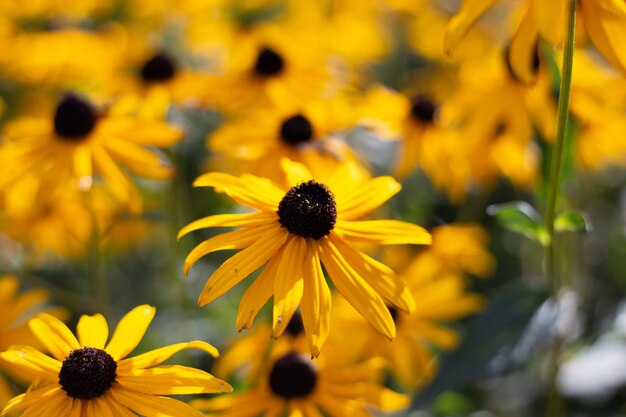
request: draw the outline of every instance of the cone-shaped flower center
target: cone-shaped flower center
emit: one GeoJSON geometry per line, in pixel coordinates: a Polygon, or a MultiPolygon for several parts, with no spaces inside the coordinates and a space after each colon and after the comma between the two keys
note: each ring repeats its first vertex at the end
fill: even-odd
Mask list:
{"type": "Polygon", "coordinates": [[[280,73],[283,69],[285,64],[283,58],[276,52],[268,47],[264,47],[264,48],[260,50],[254,69],[256,73],[261,76],[274,76],[280,73]]]}
{"type": "Polygon", "coordinates": [[[279,223],[291,233],[306,238],[320,239],[322,237],[329,234],[334,227],[337,215],[335,199],[331,191],[324,185],[313,180],[309,180],[291,188],[282,199],[278,207],[279,223]]]}
{"type": "Polygon", "coordinates": [[[59,382],[69,397],[73,398],[86,400],[95,398],[104,394],[112,385],[116,377],[117,363],[108,353],[100,349],[89,347],[86,347],[74,350],[64,359],[59,376],[59,382]]]}
{"type": "Polygon", "coordinates": [[[289,322],[284,332],[295,338],[300,335],[304,331],[304,327],[301,314],[297,311],[296,311],[289,322]]]}
{"type": "Polygon", "coordinates": [[[434,119],[437,108],[436,104],[427,96],[422,94],[415,96],[412,100],[411,111],[411,116],[416,120],[423,123],[431,123],[434,119]]]}
{"type": "Polygon", "coordinates": [[[54,130],[59,137],[71,141],[78,141],[86,137],[93,129],[97,121],[97,113],[94,107],[88,102],[80,98],[73,94],[66,94],[58,104],[54,118],[54,130]]]}
{"type": "Polygon", "coordinates": [[[274,394],[282,397],[288,399],[299,397],[304,397],[312,393],[315,387],[317,378],[317,372],[311,360],[306,356],[300,353],[295,352],[291,352],[277,359],[273,366],[269,376],[269,384],[271,389],[274,394]]]}
{"type": "Polygon", "coordinates": [[[172,79],[177,71],[172,60],[167,54],[159,53],[154,56],[145,63],[140,72],[142,80],[147,83],[155,83],[168,81],[172,79]]]}
{"type": "Polygon", "coordinates": [[[282,123],[280,131],[280,138],[286,143],[290,145],[297,145],[309,141],[313,136],[313,128],[309,120],[301,114],[297,114],[290,117],[282,123]]]}

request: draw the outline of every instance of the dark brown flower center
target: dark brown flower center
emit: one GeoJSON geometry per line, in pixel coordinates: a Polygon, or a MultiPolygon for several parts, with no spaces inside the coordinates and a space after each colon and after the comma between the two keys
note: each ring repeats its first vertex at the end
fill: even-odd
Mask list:
{"type": "Polygon", "coordinates": [[[317,379],[317,371],[311,359],[303,354],[295,352],[291,352],[277,359],[272,368],[269,377],[269,384],[271,389],[274,394],[282,397],[288,399],[304,397],[312,393],[315,387],[317,379]]]}
{"type": "Polygon", "coordinates": [[[70,352],[63,362],[59,376],[59,383],[68,396],[72,398],[87,400],[99,397],[105,393],[112,385],[116,378],[117,363],[108,353],[100,349],[89,347],[84,347],[70,352]]]}
{"type": "Polygon", "coordinates": [[[265,47],[260,50],[254,68],[256,74],[263,77],[268,77],[277,75],[282,72],[285,64],[283,58],[277,52],[267,47],[265,47]]]}
{"type": "Polygon", "coordinates": [[[418,95],[413,97],[410,112],[412,117],[416,120],[423,123],[432,123],[435,117],[437,109],[436,105],[427,95],[423,94],[418,95]]]}
{"type": "Polygon", "coordinates": [[[317,182],[313,180],[309,180],[291,188],[285,195],[279,204],[278,209],[279,221],[282,227],[284,227],[291,233],[306,238],[320,239],[322,237],[329,234],[334,227],[337,215],[335,199],[332,193],[326,185],[317,182]]]}
{"type": "Polygon", "coordinates": [[[141,69],[140,73],[142,80],[146,83],[156,83],[169,81],[173,78],[176,72],[176,68],[172,59],[167,55],[163,53],[160,53],[155,55],[147,61],[145,63],[141,69]]]}
{"type": "Polygon", "coordinates": [[[304,116],[300,114],[297,114],[290,117],[283,122],[280,129],[280,138],[286,143],[290,145],[296,145],[307,142],[313,137],[313,128],[309,120],[304,116]]]}
{"type": "Polygon", "coordinates": [[[58,104],[54,118],[54,129],[57,135],[61,138],[70,141],[79,141],[89,135],[95,126],[97,121],[98,116],[94,107],[88,102],[71,93],[65,95],[58,104]]]}

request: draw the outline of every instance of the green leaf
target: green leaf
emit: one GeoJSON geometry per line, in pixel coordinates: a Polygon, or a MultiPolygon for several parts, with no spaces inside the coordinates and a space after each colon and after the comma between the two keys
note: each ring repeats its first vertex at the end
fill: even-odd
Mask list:
{"type": "Polygon", "coordinates": [[[581,212],[575,211],[570,211],[559,214],[555,221],[555,230],[559,232],[574,231],[588,231],[591,229],[591,225],[586,218],[586,214],[581,212]]]}
{"type": "Polygon", "coordinates": [[[539,216],[535,209],[529,203],[522,201],[515,201],[515,202],[493,205],[487,207],[487,213],[495,217],[500,224],[506,229],[522,235],[532,240],[545,244],[547,240],[547,234],[545,230],[539,223],[539,216]]]}

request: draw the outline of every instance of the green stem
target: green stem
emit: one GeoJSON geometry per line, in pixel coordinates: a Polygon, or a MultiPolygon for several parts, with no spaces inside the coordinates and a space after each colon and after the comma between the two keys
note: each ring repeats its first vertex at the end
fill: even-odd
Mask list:
{"type": "Polygon", "coordinates": [[[555,270],[555,254],[554,229],[556,206],[556,201],[561,189],[560,176],[569,110],[571,90],[575,34],[576,12],[576,0],[568,0],[568,22],[564,49],[557,118],[557,129],[555,142],[553,146],[548,183],[548,188],[545,212],[545,227],[548,237],[546,257],[546,274],[552,282],[556,293],[560,285],[560,281],[555,270]]]}

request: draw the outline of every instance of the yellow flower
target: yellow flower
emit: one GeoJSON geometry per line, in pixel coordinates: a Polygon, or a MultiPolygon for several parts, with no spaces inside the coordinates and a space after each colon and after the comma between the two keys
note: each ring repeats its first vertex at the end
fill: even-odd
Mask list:
{"type": "Polygon", "coordinates": [[[259,176],[264,176],[277,183],[284,183],[284,173],[280,167],[280,160],[286,158],[303,164],[316,176],[324,172],[330,172],[348,160],[355,160],[354,154],[337,134],[351,126],[352,116],[348,104],[342,101],[324,102],[314,101],[301,106],[279,106],[259,109],[224,124],[207,138],[207,146],[212,150],[237,160],[247,162],[246,172],[259,176]]]}
{"type": "MultiPolygon", "coordinates": [[[[561,43],[564,37],[566,0],[558,0],[542,2],[531,0],[526,0],[520,5],[522,17],[512,39],[508,53],[513,71],[519,79],[528,83],[534,81],[533,60],[534,52],[539,36],[554,44],[561,43]]],[[[626,4],[621,0],[578,0],[578,14],[582,21],[587,35],[609,63],[622,72],[626,74],[626,51],[621,44],[626,35],[626,4]]],[[[450,20],[445,41],[445,49],[448,54],[453,53],[459,43],[476,20],[495,4],[498,0],[464,0],[459,7],[457,14],[450,20]]]]}
{"type": "MultiPolygon", "coordinates": [[[[0,279],[0,351],[6,350],[10,345],[19,344],[28,344],[41,345],[26,324],[26,319],[32,317],[35,313],[44,311],[59,317],[65,316],[66,312],[62,309],[45,308],[44,304],[48,301],[50,295],[46,290],[36,289],[18,293],[19,281],[14,275],[2,275],[0,279]]],[[[29,383],[33,380],[5,361],[0,358],[0,368],[21,381],[29,383]]],[[[14,394],[1,372],[0,375],[0,407],[3,407],[14,394]]]]}
{"type": "Polygon", "coordinates": [[[179,237],[198,229],[210,227],[238,227],[242,229],[212,237],[199,245],[186,258],[185,271],[206,254],[223,249],[244,249],[223,263],[209,279],[199,299],[199,304],[204,306],[222,295],[265,264],[265,269],[244,294],[237,317],[237,328],[249,328],[260,308],[274,295],[273,328],[275,337],[282,333],[299,304],[312,355],[317,356],[328,334],[330,322],[330,291],[322,271],[322,263],[339,292],[384,335],[392,339],[395,334],[393,322],[384,300],[405,311],[411,311],[414,302],[403,282],[388,267],[354,248],[353,243],[388,244],[430,244],[430,236],[422,227],[395,220],[357,220],[380,206],[400,189],[400,185],[389,176],[355,182],[349,170],[350,164],[343,165],[322,182],[313,179],[309,171],[301,165],[284,159],[283,164],[291,189],[281,189],[268,180],[247,174],[240,177],[219,173],[208,173],[195,180],[194,186],[209,186],[227,194],[237,202],[255,209],[254,213],[213,215],[193,222],[180,230],[179,237]]]}
{"type": "Polygon", "coordinates": [[[103,315],[82,316],[77,325],[78,340],[61,321],[47,314],[42,314],[28,322],[32,331],[51,353],[52,358],[29,346],[17,345],[0,354],[1,358],[41,381],[33,386],[29,391],[10,400],[1,415],[12,413],[91,417],[112,416],[153,415],[173,417],[186,416],[202,417],[200,413],[183,402],[163,396],[170,395],[229,392],[233,389],[225,382],[201,370],[177,365],[156,366],[180,351],[186,349],[198,349],[217,357],[218,351],[207,342],[197,341],[176,344],[156,349],[130,358],[126,358],[135,348],[142,338],[155,313],[155,309],[147,304],[135,308],[123,317],[107,345],[108,327],[103,315]]]}
{"type": "MultiPolygon", "coordinates": [[[[236,417],[277,416],[287,415],[311,417],[325,415],[332,417],[357,416],[369,417],[372,407],[385,411],[398,411],[409,405],[408,397],[381,386],[384,362],[378,358],[353,365],[344,363],[332,352],[326,352],[313,361],[309,355],[284,344],[274,344],[259,376],[252,381],[252,387],[246,391],[209,400],[195,400],[190,404],[204,411],[224,417],[236,417]]],[[[246,361],[251,352],[241,352],[241,361],[246,361]]]]}
{"type": "Polygon", "coordinates": [[[3,163],[0,181],[1,188],[9,187],[27,173],[37,175],[40,181],[39,192],[40,202],[56,197],[67,186],[87,190],[91,188],[95,174],[99,174],[113,194],[128,205],[133,212],[141,211],[141,199],[137,190],[117,161],[127,165],[130,170],[140,175],[157,179],[168,179],[174,171],[158,154],[148,150],[147,146],[169,146],[182,139],[182,132],[163,122],[138,120],[129,116],[115,114],[115,107],[100,113],[90,102],[73,94],[67,94],[60,100],[54,113],[46,118],[22,117],[7,125],[4,132],[6,140],[0,148],[0,159],[3,163]]]}

